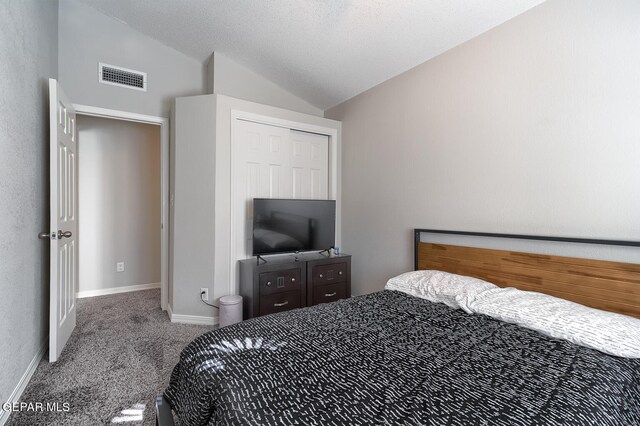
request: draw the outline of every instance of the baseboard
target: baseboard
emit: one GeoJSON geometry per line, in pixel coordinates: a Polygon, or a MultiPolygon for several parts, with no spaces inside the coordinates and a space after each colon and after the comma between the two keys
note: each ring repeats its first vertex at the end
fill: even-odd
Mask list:
{"type": "MultiPolygon", "coordinates": [[[[2,403],[11,403],[18,402],[30,380],[36,370],[39,363],[45,354],[48,348],[48,335],[42,344],[42,345],[39,351],[31,361],[14,390],[7,401],[2,401],[2,403]]],[[[9,418],[11,413],[3,410],[1,405],[0,408],[0,426],[5,425],[9,418]]]]}
{"type": "Polygon", "coordinates": [[[152,289],[160,288],[161,283],[157,282],[158,283],[152,283],[136,285],[120,287],[116,287],[104,289],[93,290],[81,291],[77,293],[77,298],[84,298],[107,295],[129,292],[152,289]]]}
{"type": "Polygon", "coordinates": [[[167,311],[169,318],[172,323],[192,324],[201,325],[218,325],[218,317],[208,317],[202,316],[186,315],[174,314],[172,308],[171,304],[167,304],[167,311]]]}

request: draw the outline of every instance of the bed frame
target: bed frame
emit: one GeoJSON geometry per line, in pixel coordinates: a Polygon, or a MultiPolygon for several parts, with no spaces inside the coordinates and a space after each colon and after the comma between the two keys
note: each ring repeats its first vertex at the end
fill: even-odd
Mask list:
{"type": "Polygon", "coordinates": [[[419,237],[424,233],[535,240],[591,244],[640,247],[640,241],[603,240],[468,232],[425,229],[415,229],[414,263],[415,270],[434,269],[457,274],[470,276],[491,282],[501,287],[514,287],[522,290],[535,291],[561,298],[599,309],[628,315],[640,318],[640,265],[636,264],[499,250],[422,242],[419,237]]]}
{"type": "MultiPolygon", "coordinates": [[[[537,291],[599,309],[620,313],[640,318],[640,264],[625,263],[479,248],[421,242],[420,238],[422,233],[546,241],[622,246],[640,247],[640,241],[608,240],[538,236],[425,229],[414,229],[414,270],[433,269],[474,277],[491,282],[502,287],[514,287],[522,290],[537,291]]],[[[173,414],[169,405],[162,394],[155,397],[156,426],[174,426],[173,414]]]]}
{"type": "Polygon", "coordinates": [[[155,404],[156,426],[175,426],[174,420],[171,408],[165,398],[163,394],[158,394],[155,400],[155,404]]]}

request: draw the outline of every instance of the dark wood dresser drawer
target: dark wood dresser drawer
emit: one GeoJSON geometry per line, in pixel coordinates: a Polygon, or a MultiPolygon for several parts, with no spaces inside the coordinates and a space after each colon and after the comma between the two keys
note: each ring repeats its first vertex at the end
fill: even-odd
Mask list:
{"type": "Polygon", "coordinates": [[[317,265],[312,267],[312,282],[313,286],[346,281],[347,275],[347,262],[341,262],[339,263],[335,263],[323,265],[317,265]]]}
{"type": "Polygon", "coordinates": [[[299,290],[301,285],[301,270],[298,268],[285,270],[269,272],[264,272],[259,274],[259,280],[260,294],[265,295],[275,293],[285,292],[295,290],[299,290]]]}
{"type": "Polygon", "coordinates": [[[327,255],[323,253],[303,253],[294,255],[275,255],[266,259],[246,259],[239,262],[240,271],[239,293],[243,298],[243,313],[244,319],[253,318],[268,314],[287,311],[293,309],[308,307],[320,303],[332,302],[342,298],[348,298],[351,294],[351,256],[347,254],[333,255],[327,255]]]}
{"type": "Polygon", "coordinates": [[[266,315],[268,314],[286,311],[291,309],[300,308],[302,305],[302,299],[301,292],[299,291],[280,292],[262,296],[260,298],[260,315],[266,315]]]}
{"type": "Polygon", "coordinates": [[[346,298],[347,296],[346,282],[339,282],[341,283],[326,284],[324,285],[314,286],[313,291],[313,305],[324,303],[332,302],[341,299],[346,298]]]}

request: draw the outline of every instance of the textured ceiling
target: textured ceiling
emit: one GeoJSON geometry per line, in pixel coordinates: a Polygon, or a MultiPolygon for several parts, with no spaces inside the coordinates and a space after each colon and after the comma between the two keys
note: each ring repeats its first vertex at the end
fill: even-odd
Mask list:
{"type": "Polygon", "coordinates": [[[317,107],[326,109],[352,97],[441,53],[543,2],[542,0],[229,0],[79,0],[178,50],[204,62],[214,50],[250,68],[317,107]]]}

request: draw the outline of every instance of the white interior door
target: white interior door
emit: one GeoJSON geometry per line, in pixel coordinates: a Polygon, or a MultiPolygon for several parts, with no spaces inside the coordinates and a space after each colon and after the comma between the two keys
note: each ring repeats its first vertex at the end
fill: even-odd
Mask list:
{"type": "Polygon", "coordinates": [[[238,159],[234,163],[234,179],[232,201],[234,205],[234,218],[238,218],[236,229],[235,260],[251,257],[253,212],[252,207],[252,198],[286,198],[327,199],[329,178],[329,136],[304,132],[243,120],[238,120],[237,130],[234,134],[235,153],[238,159]]]}
{"type": "Polygon", "coordinates": [[[52,363],[58,359],[76,324],[76,294],[78,270],[77,221],[77,193],[78,189],[77,160],[76,115],[72,105],[66,97],[55,79],[49,79],[50,107],[50,245],[50,316],[49,359],[52,363]]]}

